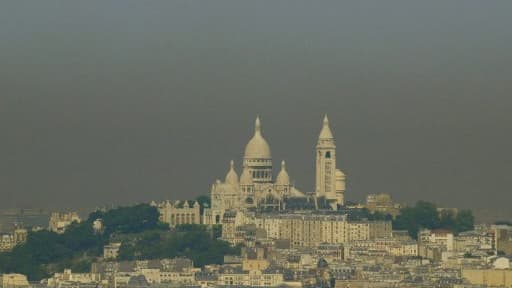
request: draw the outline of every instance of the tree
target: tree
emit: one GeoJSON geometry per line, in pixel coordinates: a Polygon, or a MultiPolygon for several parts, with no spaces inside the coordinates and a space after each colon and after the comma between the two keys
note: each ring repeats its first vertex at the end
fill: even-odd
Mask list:
{"type": "Polygon", "coordinates": [[[450,210],[442,210],[440,214],[440,227],[444,227],[445,228],[450,227],[452,230],[455,225],[455,219],[454,212],[450,210]]]}
{"type": "Polygon", "coordinates": [[[135,249],[132,243],[122,242],[122,243],[119,249],[117,257],[118,260],[123,260],[127,261],[130,260],[134,260],[135,256],[135,249]]]}
{"type": "Polygon", "coordinates": [[[405,207],[400,210],[400,214],[397,216],[393,222],[393,229],[396,230],[407,230],[410,236],[415,239],[419,230],[419,226],[417,222],[415,208],[411,207],[405,207]]]}
{"type": "Polygon", "coordinates": [[[431,229],[442,228],[448,229],[458,233],[465,231],[472,230],[474,223],[474,218],[470,210],[461,210],[455,217],[453,212],[449,210],[444,210],[440,213],[438,213],[435,204],[424,201],[418,201],[414,207],[405,207],[400,210],[400,213],[393,222],[393,229],[398,230],[407,230],[410,236],[415,239],[419,230],[423,228],[431,229]]]}
{"type": "Polygon", "coordinates": [[[222,235],[222,225],[218,224],[214,224],[216,225],[212,225],[212,234],[214,239],[220,238],[222,235]]]}
{"type": "Polygon", "coordinates": [[[159,221],[159,213],[156,207],[151,206],[147,204],[141,204],[129,207],[122,207],[111,210],[102,215],[103,223],[105,227],[105,233],[107,236],[113,233],[138,233],[146,230],[157,229],[166,229],[166,225],[162,225],[159,221]]]}
{"type": "Polygon", "coordinates": [[[472,230],[474,229],[474,218],[471,210],[460,210],[457,214],[456,218],[455,219],[455,224],[454,229],[456,233],[472,230]]]}
{"type": "Polygon", "coordinates": [[[222,264],[224,255],[229,254],[240,254],[240,247],[232,247],[226,242],[211,237],[210,232],[200,225],[190,225],[188,226],[183,226],[179,229],[174,230],[170,232],[166,232],[168,237],[160,237],[156,232],[149,232],[133,241],[135,243],[123,243],[120,249],[118,259],[122,260],[170,258],[180,256],[190,258],[194,262],[196,266],[202,266],[208,264],[222,264]]]}
{"type": "Polygon", "coordinates": [[[415,214],[417,223],[420,227],[425,228],[433,229],[434,228],[439,228],[439,216],[435,204],[424,201],[417,201],[415,208],[415,214]]]}
{"type": "Polygon", "coordinates": [[[200,214],[203,215],[204,208],[211,207],[211,199],[209,195],[199,195],[195,200],[199,203],[200,207],[200,214]]]}
{"type": "MultiPolygon", "coordinates": [[[[111,233],[143,233],[150,230],[162,231],[169,228],[159,221],[159,213],[157,209],[147,204],[140,204],[135,206],[113,209],[106,212],[96,211],[90,214],[87,220],[80,223],[72,223],[63,234],[45,231],[29,232],[26,243],[16,246],[12,251],[5,253],[0,253],[0,273],[21,273],[27,275],[30,281],[39,280],[66,267],[70,267],[78,271],[84,271],[89,270],[91,261],[101,255],[104,244],[108,242],[111,233]],[[102,218],[105,228],[103,234],[94,233],[92,226],[94,220],[102,218]]],[[[145,246],[149,249],[140,253],[151,255],[159,255],[160,251],[149,250],[152,244],[160,242],[154,239],[154,235],[147,235],[144,241],[148,242],[145,246]]],[[[125,258],[132,257],[129,250],[124,248],[125,258]]]]}

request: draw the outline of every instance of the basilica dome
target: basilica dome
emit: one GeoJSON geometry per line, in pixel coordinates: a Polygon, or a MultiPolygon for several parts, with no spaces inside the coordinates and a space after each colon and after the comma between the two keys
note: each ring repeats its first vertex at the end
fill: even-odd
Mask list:
{"type": "Polygon", "coordinates": [[[255,123],[255,131],[254,135],[251,139],[246,146],[245,151],[244,158],[249,159],[271,159],[271,153],[270,148],[267,142],[263,137],[261,133],[261,126],[260,121],[258,116],[255,123]]]}

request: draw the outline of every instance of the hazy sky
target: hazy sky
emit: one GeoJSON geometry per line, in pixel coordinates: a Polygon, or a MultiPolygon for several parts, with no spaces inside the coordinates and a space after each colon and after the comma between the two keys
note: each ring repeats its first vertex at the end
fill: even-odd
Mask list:
{"type": "Polygon", "coordinates": [[[328,113],[337,143],[338,166],[348,175],[347,199],[360,201],[369,193],[389,192],[398,201],[408,203],[421,199],[433,201],[442,206],[506,208],[512,204],[512,1],[105,1],[12,1],[0,2],[0,207],[91,207],[108,203],[124,204],[139,201],[188,198],[207,193],[216,178],[224,178],[232,158],[240,171],[244,146],[252,135],[255,114],[261,115],[264,134],[271,147],[277,174],[279,161],[285,158],[290,175],[300,190],[311,191],[314,185],[314,149],[324,113],[328,113]]]}

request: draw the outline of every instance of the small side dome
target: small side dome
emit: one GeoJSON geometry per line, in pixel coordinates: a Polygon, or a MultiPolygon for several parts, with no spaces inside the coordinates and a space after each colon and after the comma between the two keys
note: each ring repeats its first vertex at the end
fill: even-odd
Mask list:
{"type": "Polygon", "coordinates": [[[244,168],[241,175],[240,180],[240,184],[243,185],[252,185],[253,183],[253,179],[251,174],[248,168],[246,167],[244,167],[244,168]]]}
{"type": "Polygon", "coordinates": [[[289,175],[288,174],[286,170],[285,163],[284,159],[281,163],[281,170],[278,174],[276,180],[276,184],[279,185],[289,185],[290,183],[289,175]]]}
{"type": "Polygon", "coordinates": [[[335,174],[336,179],[345,179],[346,177],[346,176],[340,169],[336,169],[335,174]]]}
{"type": "Polygon", "coordinates": [[[239,181],[238,175],[234,169],[234,162],[235,161],[231,160],[230,165],[230,169],[227,174],[225,178],[225,183],[230,184],[236,186],[238,185],[239,181]]]}

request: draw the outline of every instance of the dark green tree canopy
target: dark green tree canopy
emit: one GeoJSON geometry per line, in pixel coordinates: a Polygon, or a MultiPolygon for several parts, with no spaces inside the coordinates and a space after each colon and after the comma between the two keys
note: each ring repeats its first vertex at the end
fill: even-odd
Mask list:
{"type": "Polygon", "coordinates": [[[410,236],[416,239],[418,233],[420,229],[425,228],[430,229],[443,228],[451,230],[455,233],[459,233],[465,231],[472,230],[474,226],[474,219],[471,210],[461,210],[456,214],[450,210],[443,210],[439,213],[435,204],[424,201],[418,201],[414,207],[405,207],[400,210],[400,213],[393,222],[393,229],[398,230],[407,230],[410,236]]]}
{"type": "MultiPolygon", "coordinates": [[[[159,222],[159,213],[156,208],[147,204],[139,204],[128,207],[121,207],[105,211],[96,211],[90,214],[87,220],[80,223],[72,223],[63,234],[46,231],[29,232],[27,241],[23,244],[16,246],[12,251],[5,253],[0,253],[0,273],[19,273],[27,275],[30,281],[39,280],[65,268],[70,268],[74,271],[81,272],[89,272],[91,263],[101,257],[104,245],[108,243],[113,239],[122,239],[119,259],[144,259],[183,256],[189,257],[198,265],[222,263],[224,254],[239,253],[237,249],[230,247],[228,243],[217,239],[218,227],[210,229],[202,225],[184,225],[170,231],[167,224],[159,222]],[[96,233],[91,226],[96,219],[102,219],[104,228],[102,233],[96,233]]],[[[201,198],[204,204],[210,199],[201,198]]]]}

